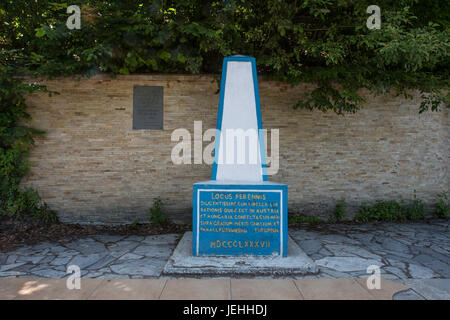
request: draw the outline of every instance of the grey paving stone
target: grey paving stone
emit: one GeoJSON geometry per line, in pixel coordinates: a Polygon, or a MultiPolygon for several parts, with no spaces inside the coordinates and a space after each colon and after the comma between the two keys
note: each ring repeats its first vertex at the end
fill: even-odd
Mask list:
{"type": "Polygon", "coordinates": [[[51,261],[50,264],[50,265],[55,266],[65,265],[73,258],[69,256],[67,257],[58,257],[51,261]]]}
{"type": "Polygon", "coordinates": [[[72,257],[76,255],[79,255],[80,253],[81,252],[71,249],[66,249],[66,251],[61,252],[60,251],[57,255],[58,258],[63,257],[72,257]]]}
{"type": "Polygon", "coordinates": [[[15,260],[18,262],[30,262],[33,264],[37,264],[45,258],[45,256],[37,255],[33,255],[29,256],[20,256],[15,260]]]}
{"type": "Polygon", "coordinates": [[[374,236],[373,234],[369,233],[347,233],[347,236],[353,239],[358,241],[360,243],[367,243],[371,242],[374,236]]]}
{"type": "Polygon", "coordinates": [[[118,259],[119,261],[122,260],[136,260],[140,259],[144,257],[143,255],[139,255],[132,253],[128,253],[126,254],[125,254],[118,259]]]}
{"type": "Polygon", "coordinates": [[[316,261],[321,259],[324,258],[324,255],[323,255],[319,253],[315,253],[307,255],[313,260],[316,261]]]}
{"type": "Polygon", "coordinates": [[[320,258],[327,256],[331,256],[333,254],[330,251],[325,248],[321,248],[323,249],[320,249],[318,253],[321,257],[320,258]]]}
{"type": "Polygon", "coordinates": [[[26,264],[25,264],[21,266],[14,268],[14,271],[23,272],[28,273],[26,272],[30,272],[34,267],[36,267],[35,265],[28,263],[26,264]]]}
{"type": "Polygon", "coordinates": [[[14,277],[26,275],[26,273],[17,271],[3,271],[5,272],[0,272],[0,277],[14,277]]]}
{"type": "Polygon", "coordinates": [[[315,261],[318,266],[325,267],[334,270],[343,272],[352,271],[366,270],[371,265],[376,265],[382,268],[383,264],[378,260],[370,259],[366,259],[358,257],[326,257],[319,260],[315,261]]]}
{"type": "Polygon", "coordinates": [[[47,254],[39,263],[40,264],[48,264],[52,262],[56,257],[55,256],[51,254],[47,254]]]}
{"type": "Polygon", "coordinates": [[[147,257],[152,257],[167,258],[171,255],[173,246],[163,245],[140,245],[132,252],[135,254],[139,255],[143,255],[147,257]]]}
{"type": "Polygon", "coordinates": [[[333,244],[340,244],[344,243],[351,244],[359,244],[359,242],[355,240],[345,236],[337,234],[325,234],[320,237],[320,241],[333,244]]]}
{"type": "Polygon", "coordinates": [[[47,278],[63,278],[65,275],[66,277],[66,272],[52,269],[44,268],[43,269],[38,267],[31,270],[31,273],[37,276],[47,278]]]}
{"type": "Polygon", "coordinates": [[[330,251],[336,256],[359,256],[363,258],[366,258],[373,259],[381,261],[381,257],[378,255],[374,254],[363,248],[358,246],[352,245],[330,244],[326,244],[325,248],[330,251]]]}
{"type": "Polygon", "coordinates": [[[111,270],[115,273],[123,275],[132,275],[155,276],[159,276],[161,273],[166,263],[166,260],[161,260],[149,258],[145,258],[141,260],[136,260],[128,261],[118,264],[110,266],[111,270]]]}
{"type": "MultiPolygon", "coordinates": [[[[393,257],[406,261],[412,261],[413,256],[414,257],[412,254],[408,254],[399,252],[395,252],[388,250],[384,250],[384,255],[389,257],[393,257]]],[[[382,251],[378,251],[379,254],[382,251]]]]}
{"type": "Polygon", "coordinates": [[[394,239],[390,238],[384,238],[382,242],[382,246],[387,250],[398,253],[405,254],[409,254],[410,252],[409,247],[406,245],[394,239]]]}
{"type": "MultiPolygon", "coordinates": [[[[55,266],[50,268],[54,268],[52,269],[59,271],[62,271],[66,272],[67,270],[68,269],[64,266],[55,266]]],[[[81,270],[82,272],[84,271],[82,270],[81,270]]]]}
{"type": "Polygon", "coordinates": [[[108,246],[107,245],[107,249],[111,252],[116,253],[123,253],[120,255],[124,255],[122,254],[132,251],[137,247],[141,244],[140,243],[135,241],[132,241],[124,240],[108,246]]]}
{"type": "Polygon", "coordinates": [[[430,248],[422,248],[419,250],[417,250],[418,254],[415,259],[424,259],[424,261],[430,258],[428,257],[431,256],[433,261],[438,260],[446,264],[449,264],[450,262],[450,254],[442,254],[435,251],[430,248]],[[429,256],[427,257],[421,257],[419,256],[424,255],[429,256]]]}
{"type": "Polygon", "coordinates": [[[425,300],[425,298],[420,295],[413,290],[411,289],[407,289],[409,290],[402,291],[393,295],[393,300],[425,300]]]}
{"type": "Polygon", "coordinates": [[[396,267],[390,266],[385,266],[383,269],[388,272],[394,275],[398,278],[403,279],[407,279],[408,277],[401,269],[396,267]]]}
{"type": "Polygon", "coordinates": [[[296,243],[300,244],[299,245],[308,255],[314,253],[318,252],[322,247],[322,243],[318,240],[304,240],[296,243]]]}
{"type": "MultiPolygon", "coordinates": [[[[341,224],[316,226],[314,230],[290,230],[289,235],[308,253],[309,257],[323,264],[322,277],[341,277],[345,276],[366,277],[365,271],[370,262],[382,266],[382,275],[393,279],[410,277],[421,278],[450,278],[450,250],[449,221],[434,220],[429,223],[383,223],[355,225],[341,224]],[[389,264],[384,266],[382,262],[389,264]]],[[[82,274],[91,276],[156,277],[158,264],[164,264],[174,248],[179,236],[175,234],[140,236],[98,235],[77,239],[66,239],[57,243],[47,242],[32,246],[24,246],[8,253],[0,253],[0,276],[17,277],[39,277],[32,272],[54,276],[58,275],[65,277],[66,265],[74,261],[82,264],[82,274]],[[134,269],[143,274],[117,274],[110,268],[111,264],[118,270],[134,269]],[[142,261],[152,261],[155,270],[145,271],[142,261]],[[16,265],[10,269],[4,265],[16,265]]]]}
{"type": "Polygon", "coordinates": [[[129,241],[134,241],[139,242],[143,241],[145,238],[144,236],[132,235],[129,236],[125,239],[129,241]]]}
{"type": "Polygon", "coordinates": [[[372,259],[366,259],[358,257],[325,257],[325,258],[315,261],[318,266],[325,267],[334,270],[342,272],[354,271],[365,270],[371,265],[376,265],[380,267],[383,265],[380,261],[372,259]]]}
{"type": "Polygon", "coordinates": [[[390,265],[399,269],[404,272],[407,270],[406,263],[398,260],[398,259],[393,258],[389,257],[390,258],[386,258],[386,260],[390,265]]]}
{"type": "Polygon", "coordinates": [[[162,235],[153,235],[147,236],[140,242],[143,244],[150,244],[154,245],[158,244],[175,245],[179,235],[175,234],[164,234],[162,235]]]}
{"type": "Polygon", "coordinates": [[[18,267],[23,265],[27,263],[25,262],[17,262],[19,263],[8,264],[0,266],[0,272],[4,272],[18,267]]]}
{"type": "Polygon", "coordinates": [[[9,254],[6,260],[6,264],[11,264],[15,263],[17,258],[18,258],[18,255],[14,254],[10,254],[10,256],[9,254]]]}
{"type": "Polygon", "coordinates": [[[423,254],[414,258],[414,260],[438,273],[445,278],[450,278],[450,268],[449,264],[443,262],[435,258],[428,255],[423,255],[423,254]]]}
{"type": "Polygon", "coordinates": [[[408,279],[405,283],[412,288],[421,295],[427,299],[434,300],[450,300],[450,279],[428,279],[424,280],[412,279],[408,279]]]}
{"type": "Polygon", "coordinates": [[[450,255],[450,251],[446,249],[442,246],[440,245],[434,244],[430,246],[430,250],[431,249],[436,252],[439,253],[446,255],[450,255]]]}
{"type": "Polygon", "coordinates": [[[65,244],[66,247],[77,251],[85,255],[97,253],[102,253],[106,252],[104,244],[91,238],[84,238],[86,239],[81,239],[68,243],[65,244]]]}
{"type": "Polygon", "coordinates": [[[293,239],[299,243],[303,240],[316,239],[318,239],[319,238],[321,234],[316,232],[309,231],[303,230],[294,230],[288,233],[293,237],[293,239]]]}
{"type": "Polygon", "coordinates": [[[104,243],[114,243],[122,240],[127,236],[117,235],[96,235],[92,237],[100,242],[104,243]]]}
{"type": "Polygon", "coordinates": [[[434,277],[437,275],[431,269],[415,264],[409,264],[408,269],[409,273],[413,279],[429,279],[434,277]]]}
{"type": "Polygon", "coordinates": [[[97,253],[93,253],[95,254],[79,255],[74,257],[68,264],[71,265],[76,265],[80,267],[80,269],[84,269],[89,266],[92,265],[104,257],[105,257],[106,253],[101,253],[103,254],[97,253]]]}
{"type": "Polygon", "coordinates": [[[89,270],[97,270],[102,268],[108,265],[117,259],[118,258],[108,255],[106,255],[93,264],[86,268],[89,270]]]}

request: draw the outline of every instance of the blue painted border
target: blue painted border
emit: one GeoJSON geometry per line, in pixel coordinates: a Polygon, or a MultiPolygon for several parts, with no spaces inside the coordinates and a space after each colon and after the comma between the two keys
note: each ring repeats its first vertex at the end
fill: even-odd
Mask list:
{"type": "Polygon", "coordinates": [[[257,184],[259,183],[251,184],[218,184],[198,183],[193,184],[193,228],[192,251],[193,256],[197,256],[196,250],[197,244],[197,240],[196,236],[197,230],[197,206],[198,208],[197,197],[198,189],[207,189],[211,190],[218,189],[227,189],[231,190],[236,189],[248,189],[271,190],[282,190],[283,211],[282,213],[282,224],[280,227],[283,231],[283,252],[282,256],[286,257],[288,254],[288,192],[286,184],[257,184]]]}
{"type": "Polygon", "coordinates": [[[262,175],[263,181],[267,181],[267,167],[265,155],[265,150],[263,130],[261,110],[260,100],[257,77],[256,62],[255,57],[236,55],[234,56],[225,57],[223,61],[221,83],[218,115],[216,127],[216,132],[213,167],[211,180],[216,180],[217,173],[218,153],[220,146],[220,135],[218,134],[221,130],[223,117],[223,108],[225,91],[225,87],[227,71],[227,63],[231,61],[239,61],[250,62],[252,66],[252,76],[253,80],[255,101],[258,127],[258,137],[260,148],[260,155],[262,170],[262,175]]]}

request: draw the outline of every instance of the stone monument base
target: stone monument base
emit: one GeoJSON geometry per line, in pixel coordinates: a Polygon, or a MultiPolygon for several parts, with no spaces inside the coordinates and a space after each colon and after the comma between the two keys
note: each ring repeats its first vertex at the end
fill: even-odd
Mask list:
{"type": "Polygon", "coordinates": [[[163,275],[176,275],[180,276],[193,275],[225,276],[240,275],[254,276],[263,275],[274,275],[279,276],[300,275],[313,274],[318,273],[318,267],[295,242],[292,238],[289,237],[288,246],[288,257],[274,256],[192,256],[192,232],[186,232],[180,241],[172,254],[163,271],[163,275]]]}

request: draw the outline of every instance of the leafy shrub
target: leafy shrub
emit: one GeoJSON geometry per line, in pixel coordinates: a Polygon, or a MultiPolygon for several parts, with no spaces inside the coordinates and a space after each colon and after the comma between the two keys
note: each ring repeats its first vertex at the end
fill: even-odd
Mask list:
{"type": "Polygon", "coordinates": [[[152,207],[150,209],[150,220],[152,224],[159,225],[163,225],[168,223],[168,219],[162,209],[162,201],[160,197],[156,197],[158,198],[154,198],[154,202],[152,207]]]}
{"type": "Polygon", "coordinates": [[[448,218],[450,214],[450,204],[448,200],[447,194],[444,192],[437,194],[438,201],[435,205],[434,217],[435,216],[439,218],[448,218]]]}
{"type": "Polygon", "coordinates": [[[414,197],[411,205],[405,205],[402,200],[399,204],[396,200],[386,201],[379,200],[373,205],[365,205],[361,206],[359,214],[356,215],[353,220],[358,222],[381,221],[401,221],[423,219],[425,218],[425,207],[423,201],[417,198],[415,189],[414,191],[414,197]]]}
{"type": "Polygon", "coordinates": [[[425,207],[422,200],[418,199],[417,200],[416,192],[414,189],[414,198],[412,204],[405,207],[405,214],[407,218],[407,219],[411,220],[424,219],[425,217],[425,207]]]}
{"type": "Polygon", "coordinates": [[[134,222],[129,225],[130,229],[135,230],[137,230],[139,226],[139,223],[136,219],[134,222]]]}
{"type": "Polygon", "coordinates": [[[332,217],[329,218],[329,222],[335,223],[336,222],[343,221],[346,215],[346,201],[343,197],[342,199],[338,200],[332,217]]]}
{"type": "Polygon", "coordinates": [[[20,185],[22,178],[27,174],[29,166],[26,158],[33,143],[33,136],[42,132],[25,126],[20,124],[20,120],[29,119],[29,115],[25,112],[26,106],[23,94],[43,89],[39,86],[23,84],[19,79],[13,78],[10,71],[7,67],[0,65],[0,215],[8,217],[17,220],[22,220],[33,219],[41,222],[45,224],[52,224],[58,222],[57,214],[48,208],[46,204],[42,202],[37,192],[31,189],[23,189],[20,185]]]}
{"type": "Polygon", "coordinates": [[[360,213],[354,217],[354,221],[360,222],[379,221],[403,221],[407,218],[403,209],[399,203],[395,201],[384,201],[380,200],[373,205],[363,205],[360,209],[360,213]]]}

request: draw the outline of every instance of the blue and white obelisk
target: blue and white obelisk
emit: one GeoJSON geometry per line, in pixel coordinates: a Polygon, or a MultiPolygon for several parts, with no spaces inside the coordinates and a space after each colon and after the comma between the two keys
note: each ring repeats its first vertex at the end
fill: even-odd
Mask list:
{"type": "Polygon", "coordinates": [[[193,255],[213,255],[217,256],[230,255],[287,255],[287,185],[267,181],[264,141],[255,59],[251,57],[236,55],[225,58],[223,63],[213,169],[211,180],[197,183],[193,185],[193,255]]]}

